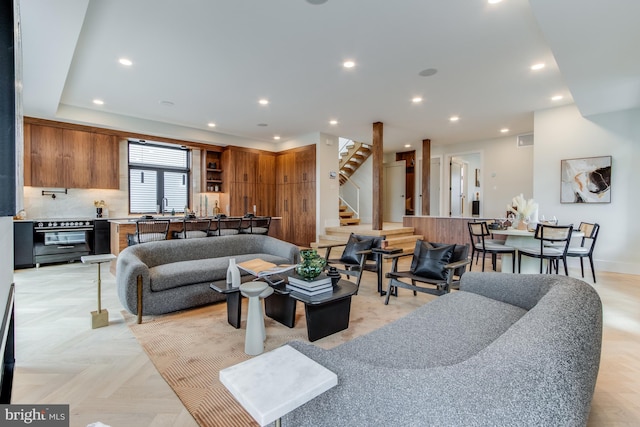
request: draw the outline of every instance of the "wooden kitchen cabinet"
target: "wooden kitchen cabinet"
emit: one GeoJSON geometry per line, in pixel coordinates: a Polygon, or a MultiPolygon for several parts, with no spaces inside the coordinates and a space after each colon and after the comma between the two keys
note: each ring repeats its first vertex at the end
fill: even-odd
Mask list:
{"type": "Polygon", "coordinates": [[[291,152],[285,152],[278,155],[276,161],[276,184],[288,184],[294,182],[295,157],[295,153],[291,152]]]}
{"type": "Polygon", "coordinates": [[[29,161],[30,179],[25,181],[36,187],[79,188],[106,188],[115,189],[119,188],[119,153],[117,137],[98,133],[50,126],[36,125],[29,125],[29,131],[30,139],[28,145],[30,150],[29,155],[25,155],[25,162],[29,161]]]}
{"type": "Polygon", "coordinates": [[[258,173],[257,177],[256,182],[260,184],[276,184],[276,155],[274,154],[260,153],[258,160],[258,173]]]}

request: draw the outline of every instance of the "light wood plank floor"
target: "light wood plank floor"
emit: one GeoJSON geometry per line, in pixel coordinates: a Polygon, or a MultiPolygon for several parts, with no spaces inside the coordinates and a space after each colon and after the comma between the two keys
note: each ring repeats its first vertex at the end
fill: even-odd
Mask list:
{"type": "MultiPolygon", "coordinates": [[[[108,327],[92,330],[90,326],[90,311],[96,310],[97,302],[96,288],[97,266],[74,263],[16,271],[16,367],[12,402],[29,404],[69,403],[71,411],[71,426],[84,426],[97,420],[114,427],[125,426],[195,426],[196,423],[173,392],[160,376],[125,324],[121,313],[122,307],[117,298],[114,278],[104,264],[102,306],[109,310],[110,323],[108,327]]],[[[588,427],[605,426],[640,426],[640,366],[637,361],[640,354],[640,276],[606,273],[599,273],[596,288],[604,302],[604,324],[602,360],[588,427]]],[[[375,287],[374,274],[365,274],[362,287],[375,287]]],[[[406,291],[394,304],[412,296],[406,291]]],[[[579,278],[579,270],[572,269],[570,275],[579,278]]]]}

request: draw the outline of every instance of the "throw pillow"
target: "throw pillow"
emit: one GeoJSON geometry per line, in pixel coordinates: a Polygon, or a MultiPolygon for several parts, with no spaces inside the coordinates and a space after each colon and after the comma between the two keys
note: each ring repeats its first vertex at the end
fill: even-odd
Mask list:
{"type": "Polygon", "coordinates": [[[436,280],[447,280],[447,271],[445,267],[451,260],[456,245],[449,245],[436,248],[429,248],[425,245],[420,247],[420,251],[413,274],[436,280]]]}
{"type": "Polygon", "coordinates": [[[356,253],[360,251],[370,250],[374,242],[374,239],[367,239],[359,240],[355,235],[351,235],[346,245],[342,255],[339,262],[346,264],[360,264],[360,255],[356,253]]]}

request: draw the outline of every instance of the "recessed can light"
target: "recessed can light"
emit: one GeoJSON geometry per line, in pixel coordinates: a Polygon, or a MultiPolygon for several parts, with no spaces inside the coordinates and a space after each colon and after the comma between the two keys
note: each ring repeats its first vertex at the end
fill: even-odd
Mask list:
{"type": "Polygon", "coordinates": [[[456,122],[459,121],[459,117],[457,116],[452,116],[448,119],[452,122],[456,122]]]}
{"type": "Polygon", "coordinates": [[[419,103],[423,101],[424,100],[420,97],[415,97],[413,98],[412,99],[412,103],[419,103]]]}
{"type": "Polygon", "coordinates": [[[410,148],[411,146],[411,144],[405,144],[404,147],[406,148],[410,148]]]}
{"type": "Polygon", "coordinates": [[[561,95],[556,95],[551,98],[552,101],[558,101],[563,99],[563,96],[561,95]]]}
{"type": "Polygon", "coordinates": [[[531,70],[535,71],[543,69],[545,66],[545,64],[543,63],[538,63],[531,66],[531,70]]]}
{"type": "Polygon", "coordinates": [[[174,102],[166,100],[161,100],[163,101],[159,101],[159,104],[166,107],[173,107],[175,105],[174,102]]]}
{"type": "Polygon", "coordinates": [[[344,62],[343,65],[344,68],[353,68],[355,66],[355,62],[351,60],[348,60],[344,62]]]}
{"type": "Polygon", "coordinates": [[[276,135],[272,138],[275,140],[280,140],[281,137],[278,135],[276,135]]]}
{"type": "Polygon", "coordinates": [[[258,100],[259,104],[263,105],[267,105],[269,104],[269,100],[263,98],[263,99],[258,100]]]}
{"type": "Polygon", "coordinates": [[[212,122],[210,122],[206,125],[209,127],[213,127],[212,128],[216,126],[216,124],[212,122]]]}
{"type": "Polygon", "coordinates": [[[435,75],[437,73],[437,69],[433,68],[430,68],[420,71],[418,74],[423,77],[427,77],[435,75]]]}
{"type": "Polygon", "coordinates": [[[259,127],[266,127],[269,125],[265,123],[260,123],[256,125],[259,127]]]}
{"type": "Polygon", "coordinates": [[[496,4],[501,2],[503,0],[488,0],[488,3],[491,4],[496,4]]]}
{"type": "Polygon", "coordinates": [[[94,99],[92,102],[96,105],[103,105],[104,103],[104,101],[100,99],[94,99]]]}
{"type": "Polygon", "coordinates": [[[509,129],[507,128],[504,128],[500,129],[500,131],[501,133],[505,133],[509,132],[509,129]]]}
{"type": "Polygon", "coordinates": [[[336,120],[330,120],[329,123],[331,125],[337,125],[338,123],[338,121],[336,120]]]}
{"type": "Polygon", "coordinates": [[[122,65],[126,66],[130,66],[132,65],[132,61],[129,59],[125,58],[121,58],[117,61],[122,65]]]}

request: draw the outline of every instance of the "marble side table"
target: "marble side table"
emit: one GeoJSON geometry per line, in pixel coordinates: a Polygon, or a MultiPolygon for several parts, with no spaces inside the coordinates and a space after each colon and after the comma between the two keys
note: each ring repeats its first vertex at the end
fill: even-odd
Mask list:
{"type": "Polygon", "coordinates": [[[288,345],[285,345],[274,350],[233,366],[224,369],[219,372],[220,380],[236,399],[262,427],[276,421],[276,426],[280,426],[280,418],[300,406],[335,386],[338,382],[337,375],[288,345]]]}
{"type": "Polygon", "coordinates": [[[109,322],[107,309],[101,309],[101,264],[115,260],[116,256],[112,254],[102,254],[98,255],[81,256],[82,263],[97,264],[98,266],[97,295],[97,300],[98,304],[97,311],[91,311],[92,321],[91,325],[92,329],[108,326],[109,322]]]}

